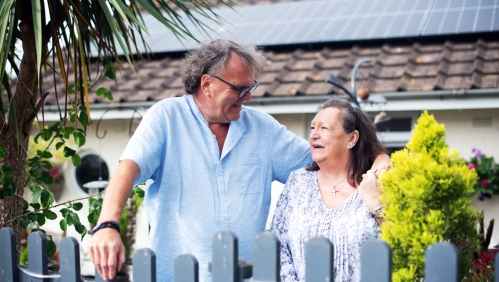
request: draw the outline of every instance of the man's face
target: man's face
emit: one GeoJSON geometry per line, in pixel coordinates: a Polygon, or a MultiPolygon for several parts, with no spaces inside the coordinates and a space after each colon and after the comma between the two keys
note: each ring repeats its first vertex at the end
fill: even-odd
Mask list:
{"type": "Polygon", "coordinates": [[[216,77],[210,75],[210,105],[210,114],[208,122],[219,123],[228,123],[236,120],[240,118],[240,113],[242,109],[242,104],[247,100],[251,100],[251,92],[248,91],[242,98],[238,98],[239,90],[229,85],[229,84],[241,88],[245,88],[251,86],[254,82],[254,76],[250,68],[245,65],[238,55],[233,53],[230,57],[226,65],[225,70],[216,77]]]}

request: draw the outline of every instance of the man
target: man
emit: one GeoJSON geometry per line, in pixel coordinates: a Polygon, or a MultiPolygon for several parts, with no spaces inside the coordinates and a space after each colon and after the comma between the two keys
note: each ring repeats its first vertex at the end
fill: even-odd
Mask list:
{"type": "MultiPolygon", "coordinates": [[[[107,189],[98,225],[99,231],[92,236],[90,247],[90,255],[103,279],[111,279],[124,261],[124,249],[118,233],[108,221],[119,221],[122,209],[134,185],[151,179],[155,182],[147,189],[145,205],[150,225],[149,245],[156,252],[157,274],[161,281],[173,281],[173,261],[180,253],[192,253],[200,263],[200,281],[209,281],[208,263],[211,258],[212,235],[218,230],[227,229],[232,231],[239,237],[239,258],[251,260],[253,237],[264,229],[269,210],[272,180],[277,180],[284,183],[292,170],[311,164],[308,142],[294,135],[267,114],[242,106],[244,102],[251,99],[251,92],[259,85],[255,78],[262,72],[266,62],[265,54],[253,46],[243,46],[227,40],[216,40],[187,55],[184,61],[184,81],[186,92],[193,94],[160,101],[148,110],[120,158],[120,163],[107,189]]],[[[388,157],[384,155],[377,158],[377,167],[388,166],[388,157]]]]}

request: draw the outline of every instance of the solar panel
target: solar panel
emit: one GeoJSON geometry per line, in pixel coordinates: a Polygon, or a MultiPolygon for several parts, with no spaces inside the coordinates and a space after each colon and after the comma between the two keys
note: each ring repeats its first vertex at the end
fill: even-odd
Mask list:
{"type": "MultiPolygon", "coordinates": [[[[199,19],[208,26],[206,33],[198,29],[189,21],[184,21],[185,26],[201,42],[217,38],[225,38],[244,43],[263,46],[326,42],[396,38],[438,35],[499,31],[499,0],[325,0],[321,1],[290,2],[240,6],[231,9],[227,7],[216,9],[216,13],[223,19],[225,23],[222,27],[206,19],[199,19]]],[[[151,37],[144,38],[153,52],[162,52],[183,51],[197,48],[200,44],[191,38],[177,40],[173,33],[149,15],[143,15],[151,37]]],[[[139,45],[139,50],[144,51],[144,47],[139,45]]]]}

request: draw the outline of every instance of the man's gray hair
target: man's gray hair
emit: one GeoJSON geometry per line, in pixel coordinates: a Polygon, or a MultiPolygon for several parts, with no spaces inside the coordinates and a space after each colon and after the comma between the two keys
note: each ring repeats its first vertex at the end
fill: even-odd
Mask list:
{"type": "Polygon", "coordinates": [[[189,52],[183,61],[184,64],[182,78],[187,93],[194,94],[199,90],[202,74],[219,75],[223,71],[228,60],[232,52],[238,55],[248,67],[252,68],[253,73],[256,79],[262,73],[267,61],[266,54],[260,49],[254,46],[248,45],[241,45],[229,40],[219,39],[203,45],[197,50],[189,52]]]}

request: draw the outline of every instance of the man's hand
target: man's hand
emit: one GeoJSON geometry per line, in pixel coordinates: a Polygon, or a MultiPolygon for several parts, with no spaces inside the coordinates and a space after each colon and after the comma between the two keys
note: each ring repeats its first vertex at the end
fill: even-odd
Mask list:
{"type": "Polygon", "coordinates": [[[372,171],[374,171],[376,177],[379,178],[380,175],[385,171],[391,168],[392,168],[392,164],[391,164],[389,156],[386,154],[381,154],[377,156],[371,168],[372,171]]]}
{"type": "Polygon", "coordinates": [[[372,168],[363,175],[363,179],[358,188],[359,195],[372,213],[376,209],[383,204],[381,202],[378,197],[382,194],[378,180],[372,168]]]}
{"type": "Polygon", "coordinates": [[[115,229],[109,228],[104,228],[92,235],[89,248],[90,250],[90,256],[101,277],[105,280],[109,280],[113,279],[125,261],[125,250],[119,233],[115,229]]]}

